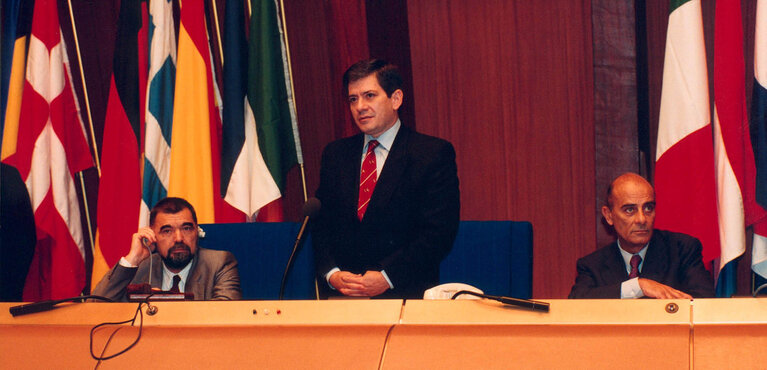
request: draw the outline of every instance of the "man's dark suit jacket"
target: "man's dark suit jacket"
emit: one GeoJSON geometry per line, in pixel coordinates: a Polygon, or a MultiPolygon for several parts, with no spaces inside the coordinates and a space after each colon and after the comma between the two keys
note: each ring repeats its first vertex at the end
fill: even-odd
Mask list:
{"type": "Polygon", "coordinates": [[[458,229],[460,202],[454,147],[447,141],[418,133],[402,125],[393,143],[362,221],[357,218],[359,176],[365,135],[361,134],[329,143],[323,152],[319,186],[316,195],[323,205],[313,227],[312,236],[321,297],[341,294],[329,288],[324,275],[335,267],[355,273],[363,274],[368,270],[384,270],[394,287],[376,298],[422,298],[424,290],[439,284],[439,264],[451,249],[458,229]]]}
{"type": "MultiPolygon", "coordinates": [[[[713,279],[702,263],[702,246],[698,239],[684,234],[655,229],[648,247],[639,277],[653,280],[689,294],[695,298],[714,297],[713,279]]],[[[612,243],[578,260],[576,280],[568,298],[620,298],[622,283],[628,279],[628,274],[617,243],[612,243]]]]}
{"type": "Polygon", "coordinates": [[[4,163],[0,163],[0,302],[7,301],[22,301],[24,287],[30,266],[34,256],[37,239],[34,214],[26,186],[17,169],[4,163]]]}
{"type": "MultiPolygon", "coordinates": [[[[185,283],[185,292],[193,292],[195,300],[238,300],[242,298],[237,262],[231,252],[198,248],[197,253],[193,259],[189,274],[185,283]]],[[[92,294],[106,297],[118,301],[127,301],[126,287],[130,284],[139,284],[149,282],[149,258],[140,263],[136,268],[123,267],[118,263],[107,273],[93,290],[92,294]]],[[[151,254],[152,264],[152,287],[161,289],[163,276],[163,263],[159,253],[151,254]]]]}

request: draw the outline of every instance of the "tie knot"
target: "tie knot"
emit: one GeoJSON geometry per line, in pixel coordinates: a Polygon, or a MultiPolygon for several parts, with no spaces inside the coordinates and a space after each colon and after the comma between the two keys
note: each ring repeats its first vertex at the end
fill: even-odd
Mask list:
{"type": "Polygon", "coordinates": [[[369,153],[373,151],[379,144],[380,143],[376,140],[370,140],[368,143],[368,147],[367,152],[369,153]]]}

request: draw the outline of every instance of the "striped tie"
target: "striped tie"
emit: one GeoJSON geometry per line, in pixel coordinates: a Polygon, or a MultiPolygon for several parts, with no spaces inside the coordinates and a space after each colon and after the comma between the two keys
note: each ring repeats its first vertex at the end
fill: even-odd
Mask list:
{"type": "Polygon", "coordinates": [[[376,157],[374,151],[375,147],[379,144],[376,140],[371,140],[368,144],[368,148],[364,159],[361,168],[358,204],[358,219],[362,220],[370,200],[377,181],[376,157]]]}

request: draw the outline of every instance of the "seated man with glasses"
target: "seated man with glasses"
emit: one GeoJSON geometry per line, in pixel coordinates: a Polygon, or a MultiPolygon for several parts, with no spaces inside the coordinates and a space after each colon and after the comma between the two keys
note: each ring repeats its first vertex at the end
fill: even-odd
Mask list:
{"type": "Polygon", "coordinates": [[[130,284],[150,283],[152,288],[175,292],[192,292],[195,300],[236,300],[241,298],[240,282],[236,258],[229,252],[207,249],[198,247],[198,228],[196,214],[192,205],[184,199],[169,197],[158,202],[150,211],[150,227],[140,228],[132,237],[130,251],[101,280],[92,293],[118,301],[127,301],[126,287],[130,284]]]}

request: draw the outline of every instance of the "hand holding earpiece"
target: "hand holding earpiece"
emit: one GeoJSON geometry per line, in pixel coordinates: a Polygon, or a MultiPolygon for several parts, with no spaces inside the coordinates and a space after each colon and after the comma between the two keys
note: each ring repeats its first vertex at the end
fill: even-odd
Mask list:
{"type": "Polygon", "coordinates": [[[152,251],[153,253],[156,248],[156,237],[153,230],[148,227],[143,227],[133,234],[129,253],[125,257],[128,262],[135,266],[150,256],[152,251]]]}

